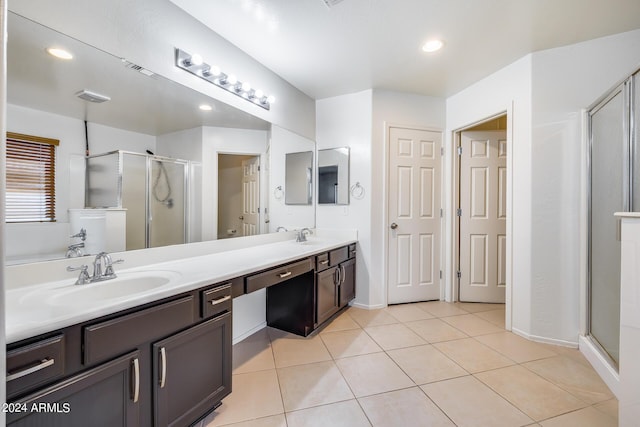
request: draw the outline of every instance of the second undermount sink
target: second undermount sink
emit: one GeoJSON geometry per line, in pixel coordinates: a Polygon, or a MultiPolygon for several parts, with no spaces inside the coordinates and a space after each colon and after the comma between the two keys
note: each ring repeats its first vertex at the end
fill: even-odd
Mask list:
{"type": "Polygon", "coordinates": [[[147,272],[125,273],[120,274],[116,279],[82,285],[73,285],[64,290],[51,295],[47,298],[47,302],[53,305],[64,306],[78,304],[91,304],[111,300],[119,299],[137,295],[164,287],[173,283],[180,277],[180,273],[172,271],[162,271],[160,272],[147,272]]]}

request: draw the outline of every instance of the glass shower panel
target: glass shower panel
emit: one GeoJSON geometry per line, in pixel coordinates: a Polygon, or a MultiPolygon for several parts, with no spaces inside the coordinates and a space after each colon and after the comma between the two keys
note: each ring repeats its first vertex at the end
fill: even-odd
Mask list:
{"type": "Polygon", "coordinates": [[[147,156],[127,153],[121,153],[123,160],[122,195],[122,207],[127,208],[126,217],[126,250],[133,250],[146,248],[146,203],[147,197],[146,193],[147,183],[146,165],[147,161],[147,156]]]}
{"type": "Polygon", "coordinates": [[[149,201],[150,205],[150,247],[162,246],[185,243],[186,239],[185,228],[185,179],[187,171],[187,164],[168,160],[151,159],[151,180],[149,201]]]}
{"type": "Polygon", "coordinates": [[[120,169],[119,157],[118,153],[111,153],[107,154],[86,158],[86,184],[85,207],[120,207],[119,179],[120,169]]]}
{"type": "Polygon", "coordinates": [[[632,170],[633,182],[632,211],[636,212],[640,212],[640,72],[638,72],[632,77],[633,97],[633,101],[631,115],[633,130],[633,137],[632,141],[633,147],[633,165],[632,170]]]}
{"type": "Polygon", "coordinates": [[[625,101],[623,92],[620,88],[616,94],[598,107],[591,114],[591,153],[590,260],[590,334],[617,364],[619,355],[620,295],[620,249],[618,223],[613,213],[626,210],[625,193],[629,187],[625,184],[628,161],[624,121],[625,101]]]}

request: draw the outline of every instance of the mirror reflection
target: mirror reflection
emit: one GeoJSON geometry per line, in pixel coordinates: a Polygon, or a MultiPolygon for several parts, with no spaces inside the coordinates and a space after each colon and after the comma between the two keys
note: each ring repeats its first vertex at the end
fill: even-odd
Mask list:
{"type": "Polygon", "coordinates": [[[283,203],[272,203],[270,185],[285,184],[278,174],[284,167],[286,153],[314,149],[313,142],[174,82],[121,58],[112,55],[10,12],[8,18],[7,131],[59,140],[55,155],[55,222],[9,222],[6,227],[7,263],[19,263],[91,254],[103,249],[111,251],[140,248],[272,232],[280,225],[315,226],[315,212],[286,210],[283,203]],[[254,170],[249,198],[237,191],[237,181],[228,192],[223,155],[252,157],[255,163],[239,167],[254,170]],[[107,187],[98,190],[93,174],[96,166],[89,161],[89,170],[85,165],[85,155],[96,156],[113,152],[130,154],[112,154],[122,160],[107,187]],[[138,180],[137,204],[125,203],[129,180],[121,174],[129,163],[134,161],[132,180],[138,180]],[[73,54],[73,59],[65,60],[53,57],[45,50],[51,46],[62,47],[73,54]],[[94,201],[103,191],[119,193],[120,199],[110,203],[94,201]],[[100,218],[101,225],[89,231],[91,213],[100,218]]]}
{"type": "Polygon", "coordinates": [[[342,147],[340,148],[318,150],[318,204],[333,204],[344,205],[349,204],[349,147],[342,147]]]}
{"type": "Polygon", "coordinates": [[[286,153],[285,172],[285,178],[286,182],[285,191],[285,203],[289,205],[312,205],[312,198],[313,152],[309,151],[308,152],[290,153],[286,153]]]}

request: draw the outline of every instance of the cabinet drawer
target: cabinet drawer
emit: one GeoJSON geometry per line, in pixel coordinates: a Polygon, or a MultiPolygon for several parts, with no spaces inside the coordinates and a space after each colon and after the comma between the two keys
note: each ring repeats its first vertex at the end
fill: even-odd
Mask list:
{"type": "Polygon", "coordinates": [[[221,284],[206,290],[202,291],[201,302],[201,314],[203,318],[206,318],[215,316],[225,312],[230,312],[232,308],[232,281],[225,284],[221,284]]]}
{"type": "Polygon", "coordinates": [[[7,352],[6,360],[7,366],[6,388],[8,397],[14,395],[47,382],[63,375],[65,370],[64,356],[65,344],[64,335],[60,334],[7,352]]]}
{"type": "Polygon", "coordinates": [[[347,248],[346,246],[341,248],[333,250],[329,252],[329,262],[330,266],[335,266],[348,259],[348,246],[347,248]]]}
{"type": "Polygon", "coordinates": [[[350,244],[348,247],[348,258],[355,258],[356,256],[356,244],[350,244]]]}
{"type": "Polygon", "coordinates": [[[277,267],[267,271],[247,277],[246,280],[246,293],[248,293],[267,287],[274,285],[312,270],[311,259],[309,258],[283,266],[277,267]]]}
{"type": "Polygon", "coordinates": [[[194,322],[194,297],[190,295],[183,298],[103,322],[83,327],[83,340],[84,346],[83,363],[87,365],[95,363],[137,348],[140,344],[164,337],[188,326],[194,322]]]}
{"type": "Polygon", "coordinates": [[[329,257],[328,253],[322,253],[324,254],[317,255],[315,258],[315,267],[317,272],[319,272],[329,268],[329,257]]]}

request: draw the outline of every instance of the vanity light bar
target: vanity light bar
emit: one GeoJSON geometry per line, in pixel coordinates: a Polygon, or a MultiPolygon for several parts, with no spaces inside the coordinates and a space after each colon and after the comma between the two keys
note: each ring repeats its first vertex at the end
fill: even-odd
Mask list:
{"type": "Polygon", "coordinates": [[[250,102],[269,111],[271,104],[275,101],[275,97],[265,95],[263,91],[259,89],[253,89],[248,82],[240,82],[233,74],[225,74],[216,66],[212,66],[204,62],[201,56],[196,54],[190,54],[178,48],[175,49],[176,59],[176,66],[192,74],[245,99],[250,102]]]}

